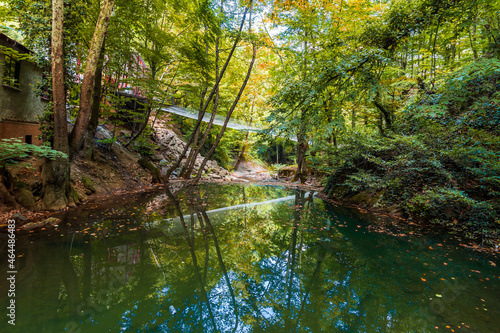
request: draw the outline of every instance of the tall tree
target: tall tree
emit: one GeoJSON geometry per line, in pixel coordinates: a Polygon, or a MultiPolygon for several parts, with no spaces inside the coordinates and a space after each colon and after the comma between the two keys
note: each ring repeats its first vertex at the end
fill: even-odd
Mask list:
{"type": "MultiPolygon", "coordinates": [[[[198,171],[198,173],[194,181],[197,182],[200,180],[203,173],[204,168],[214,152],[221,140],[231,116],[235,109],[243,93],[250,78],[257,54],[257,48],[256,44],[252,41],[252,57],[248,69],[246,76],[232,105],[218,134],[215,141],[203,160],[198,171]]],[[[252,13],[252,0],[250,4],[249,33],[251,33],[251,29],[252,19],[251,15],[252,13]]]]}
{"type": "MultiPolygon", "coordinates": [[[[54,124],[53,149],[67,154],[69,153],[68,136],[66,114],[66,95],[64,81],[64,64],[63,41],[63,14],[64,4],[63,0],[52,0],[52,34],[51,43],[52,77],[54,124]]],[[[69,162],[68,157],[64,158],[61,157],[54,160],[46,159],[43,168],[43,196],[42,207],[45,209],[52,209],[56,210],[61,209],[67,206],[70,190],[69,176],[70,174],[69,162]]]]}
{"type": "Polygon", "coordinates": [[[250,5],[245,7],[245,9],[238,32],[228,56],[221,70],[219,75],[216,79],[215,83],[201,111],[192,133],[184,149],[173,165],[167,171],[166,177],[168,180],[173,171],[179,167],[186,154],[190,147],[193,142],[199,127],[200,127],[203,117],[210,103],[214,97],[231,60],[238,44],[241,39],[241,34],[246,18],[249,7],[254,2],[251,0],[250,5]]]}
{"type": "Polygon", "coordinates": [[[94,139],[97,129],[99,122],[99,117],[101,105],[102,93],[102,82],[104,62],[104,42],[103,44],[99,61],[96,71],[94,86],[93,91],[91,111],[91,115],[87,130],[88,132],[84,140],[83,155],[86,160],[91,160],[93,156],[94,146],[94,139]]]}
{"type": "Polygon", "coordinates": [[[96,24],[93,37],[90,46],[85,67],[84,76],[81,88],[80,105],[78,114],[75,125],[70,135],[70,154],[73,155],[80,149],[84,140],[88,125],[90,120],[92,107],[92,95],[95,82],[95,77],[98,66],[100,56],[114,5],[114,0],[103,0],[100,13],[96,24]]]}

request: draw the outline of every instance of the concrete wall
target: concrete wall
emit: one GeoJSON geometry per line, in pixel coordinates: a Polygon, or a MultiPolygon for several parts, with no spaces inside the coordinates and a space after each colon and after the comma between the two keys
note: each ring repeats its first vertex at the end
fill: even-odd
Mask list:
{"type": "MultiPolygon", "coordinates": [[[[0,52],[0,138],[22,137],[23,141],[26,135],[32,135],[33,143],[37,144],[41,142],[35,138],[39,134],[37,117],[43,114],[47,101],[35,95],[34,87],[37,82],[41,82],[42,78],[42,74],[41,70],[31,63],[26,61],[21,61],[20,79],[19,81],[20,85],[18,89],[4,85],[3,80],[5,59],[5,55],[0,52]]],[[[0,44],[6,46],[12,46],[4,40],[0,40],[0,44]]]]}

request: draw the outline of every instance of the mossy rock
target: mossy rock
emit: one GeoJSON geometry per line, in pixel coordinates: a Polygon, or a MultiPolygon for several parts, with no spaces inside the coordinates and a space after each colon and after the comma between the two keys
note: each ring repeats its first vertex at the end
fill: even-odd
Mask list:
{"type": "Polygon", "coordinates": [[[86,191],[85,191],[87,195],[88,195],[92,194],[96,192],[95,186],[93,182],[90,177],[86,176],[83,176],[82,179],[82,183],[86,191]]]}
{"type": "Polygon", "coordinates": [[[24,187],[16,188],[14,192],[15,198],[18,203],[25,208],[32,210],[36,208],[36,203],[33,194],[29,189],[29,188],[22,186],[24,187]]]}
{"type": "Polygon", "coordinates": [[[371,199],[372,199],[368,193],[366,192],[362,192],[360,193],[359,193],[350,198],[349,201],[355,204],[366,204],[370,203],[371,199]]]}

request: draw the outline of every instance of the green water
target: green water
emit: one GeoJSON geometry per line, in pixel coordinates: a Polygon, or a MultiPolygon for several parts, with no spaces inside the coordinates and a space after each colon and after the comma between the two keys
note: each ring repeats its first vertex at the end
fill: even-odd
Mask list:
{"type": "Polygon", "coordinates": [[[495,258],[457,246],[454,240],[428,232],[418,236],[415,230],[390,228],[387,233],[375,228],[371,217],[328,204],[308,193],[271,187],[227,185],[204,185],[178,191],[119,197],[83,206],[65,213],[60,217],[71,225],[63,225],[49,236],[17,236],[16,327],[7,323],[6,243],[3,237],[0,250],[2,279],[0,294],[2,313],[1,332],[317,332],[500,332],[500,272],[495,258]]]}

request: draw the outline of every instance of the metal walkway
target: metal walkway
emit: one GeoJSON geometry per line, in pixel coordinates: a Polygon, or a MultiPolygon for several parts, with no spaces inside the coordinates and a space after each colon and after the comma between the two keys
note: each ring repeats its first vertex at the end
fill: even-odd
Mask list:
{"type": "MultiPolygon", "coordinates": [[[[177,106],[169,106],[171,107],[162,108],[163,111],[174,114],[193,119],[198,119],[198,111],[177,106]]],[[[237,120],[230,119],[226,127],[233,129],[241,131],[259,132],[262,129],[254,127],[237,120]]],[[[221,126],[224,124],[225,118],[224,116],[216,115],[214,119],[213,124],[221,126]]],[[[208,123],[212,115],[211,113],[206,112],[204,116],[202,121],[208,123]]]]}
{"type": "MultiPolygon", "coordinates": [[[[178,106],[169,106],[162,108],[162,111],[193,119],[198,120],[198,111],[178,106]]],[[[240,131],[261,132],[263,129],[251,126],[243,121],[239,121],[234,119],[230,119],[226,127],[240,131]]],[[[224,125],[225,117],[220,115],[215,115],[214,119],[213,124],[220,126],[224,125]]],[[[206,112],[202,120],[204,122],[208,123],[212,115],[211,113],[206,112]]],[[[297,142],[296,136],[288,139],[297,142]]]]}

